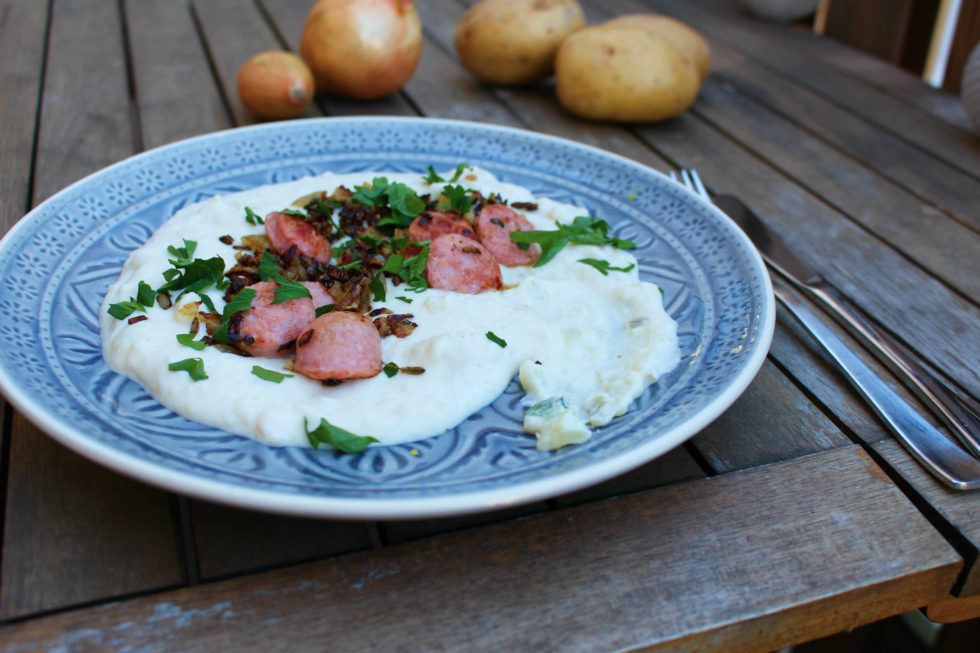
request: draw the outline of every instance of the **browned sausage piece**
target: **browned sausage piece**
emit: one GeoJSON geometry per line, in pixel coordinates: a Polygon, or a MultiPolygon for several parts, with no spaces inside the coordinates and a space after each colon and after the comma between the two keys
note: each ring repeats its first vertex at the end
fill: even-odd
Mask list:
{"type": "Polygon", "coordinates": [[[381,337],[371,321],[359,314],[345,311],[334,311],[320,316],[310,323],[299,337],[297,341],[294,371],[316,380],[337,380],[366,378],[376,376],[382,369],[381,337]]]}
{"type": "Polygon", "coordinates": [[[292,353],[293,343],[315,316],[313,301],[308,297],[289,300],[278,304],[272,304],[278,284],[273,281],[262,281],[247,287],[257,291],[249,309],[241,313],[240,319],[235,327],[229,327],[230,333],[234,332],[238,345],[247,353],[253,356],[265,356],[269,357],[286,356],[292,353]]]}
{"type": "MultiPolygon", "coordinates": [[[[472,226],[465,220],[457,214],[452,212],[426,211],[414,219],[408,229],[409,240],[413,242],[432,240],[441,235],[449,233],[459,234],[474,240],[478,239],[472,226]]],[[[406,255],[413,255],[418,252],[418,248],[409,248],[415,251],[406,251],[406,255]]]]}
{"type": "Polygon", "coordinates": [[[319,282],[302,282],[302,285],[306,287],[311,292],[314,308],[320,308],[327,305],[336,303],[335,299],[330,294],[319,282]]]}
{"type": "Polygon", "coordinates": [[[271,212],[265,218],[266,234],[274,249],[282,255],[295,245],[298,253],[323,263],[329,263],[332,255],[331,246],[328,240],[315,231],[313,226],[297,216],[276,212],[271,212]]]}
{"type": "Polygon", "coordinates": [[[499,266],[493,256],[482,245],[459,234],[447,234],[436,237],[430,244],[430,252],[425,271],[428,285],[433,288],[471,294],[477,294],[490,289],[500,289],[502,285],[502,278],[499,266]]]}
{"type": "Polygon", "coordinates": [[[540,256],[541,249],[535,242],[526,250],[521,249],[519,245],[509,238],[510,232],[518,230],[525,231],[534,229],[531,223],[521,214],[502,204],[485,205],[477,216],[475,227],[480,241],[501,265],[530,265],[536,262],[540,256]]]}

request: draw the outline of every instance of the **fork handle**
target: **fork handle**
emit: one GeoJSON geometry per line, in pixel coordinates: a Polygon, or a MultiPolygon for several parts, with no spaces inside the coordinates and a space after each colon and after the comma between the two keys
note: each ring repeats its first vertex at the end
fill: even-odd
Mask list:
{"type": "Polygon", "coordinates": [[[815,300],[833,316],[894,374],[907,387],[914,393],[946,424],[961,443],[976,456],[980,456],[980,418],[972,408],[947,385],[908,355],[902,353],[901,346],[890,336],[870,323],[860,312],[833,288],[824,284],[812,284],[802,283],[797,286],[815,300]]]}
{"type": "Polygon", "coordinates": [[[853,385],[888,428],[914,457],[948,487],[959,490],[980,489],[980,461],[967,453],[925,420],[887,385],[822,322],[809,307],[784,289],[775,284],[775,296],[811,334],[827,352],[853,385]]]}

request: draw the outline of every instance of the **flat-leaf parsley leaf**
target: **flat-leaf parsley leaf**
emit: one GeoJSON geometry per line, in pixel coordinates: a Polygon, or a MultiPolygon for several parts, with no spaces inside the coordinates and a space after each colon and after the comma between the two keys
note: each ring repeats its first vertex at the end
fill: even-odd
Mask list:
{"type": "Polygon", "coordinates": [[[308,423],[305,422],[305,428],[310,443],[313,448],[318,448],[320,444],[325,444],[344,453],[352,454],[362,452],[370,443],[379,441],[371,436],[360,436],[330,424],[326,419],[321,419],[319,424],[312,432],[308,427],[308,423]]]}

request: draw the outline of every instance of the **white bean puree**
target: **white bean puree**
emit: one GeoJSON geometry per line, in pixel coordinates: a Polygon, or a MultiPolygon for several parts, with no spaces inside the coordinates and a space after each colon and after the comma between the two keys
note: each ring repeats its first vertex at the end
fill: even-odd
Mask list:
{"type": "MultiPolygon", "coordinates": [[[[659,288],[638,279],[637,270],[602,272],[578,259],[604,259],[617,268],[637,263],[629,252],[608,247],[568,245],[552,260],[538,268],[502,266],[504,288],[473,295],[431,289],[416,294],[389,287],[386,300],[372,305],[411,314],[418,327],[406,338],[387,337],[382,340],[383,361],[426,369],[422,375],[375,376],[330,387],[297,374],[277,384],[251,374],[253,365],[284,372],[286,359],[245,357],[210,347],[198,352],[176,342],[176,334],[187,333],[192,318],[174,309],[198,298],[187,294],[175,308],[148,307],[146,320],[131,324],[108,315],[108,305],[135,297],[140,279],[158,287],[169,264],[167,246],[181,244],[184,239],[197,241],[196,258],[223,257],[227,269],[235,264],[235,250],[218,239],[223,235],[264,234],[263,227],[244,222],[246,205],[260,215],[286,208],[297,198],[314,191],[353,188],[379,175],[407,184],[421,194],[439,192],[441,185],[430,186],[420,175],[382,172],[316,176],[217,197],[181,209],[126,261],[119,279],[109,288],[100,313],[104,358],[113,369],[139,383],[163,405],[190,419],[273,445],[308,445],[306,426],[312,429],[322,420],[356,434],[374,436],[381,445],[407,442],[440,434],[495,400],[517,373],[526,392],[526,406],[544,403],[525,417],[524,430],[537,436],[539,449],[551,449],[589,439],[591,427],[604,425],[625,412],[646,386],[676,366],[680,359],[676,323],[665,313],[659,288]],[[208,379],[194,381],[187,372],[168,370],[169,363],[200,356],[208,379]],[[506,342],[504,348],[487,337],[488,330],[506,342]]],[[[583,213],[580,208],[532,196],[527,189],[498,181],[490,172],[474,168],[460,182],[487,195],[494,192],[510,202],[537,202],[538,210],[521,211],[537,230],[553,229],[583,213]]],[[[219,290],[208,292],[219,312],[225,304],[219,290]]]]}

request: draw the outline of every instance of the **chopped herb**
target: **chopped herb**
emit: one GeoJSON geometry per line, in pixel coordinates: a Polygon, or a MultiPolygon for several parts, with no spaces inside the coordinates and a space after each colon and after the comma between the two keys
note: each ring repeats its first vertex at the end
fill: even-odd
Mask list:
{"type": "Polygon", "coordinates": [[[301,283],[285,277],[280,271],[273,255],[267,250],[262,253],[259,268],[259,275],[261,280],[273,280],[280,286],[275,290],[275,295],[271,304],[277,304],[294,299],[305,297],[312,297],[312,292],[301,283]]]}
{"type": "Polygon", "coordinates": [[[138,286],[136,300],[144,306],[149,307],[153,305],[155,299],[156,293],[150,285],[142,280],[138,282],[138,286]]]}
{"type": "Polygon", "coordinates": [[[526,415],[542,417],[549,417],[554,416],[559,411],[567,409],[568,407],[563,397],[553,397],[537,403],[525,410],[526,415]]]}
{"type": "Polygon", "coordinates": [[[385,202],[385,195],[388,189],[389,183],[386,177],[375,177],[372,181],[370,185],[367,184],[355,187],[355,191],[350,198],[352,202],[366,206],[383,206],[385,202]]]}
{"type": "Polygon", "coordinates": [[[192,258],[197,245],[197,241],[190,241],[186,239],[183,239],[184,246],[179,248],[171,245],[167,249],[173,256],[177,257],[177,261],[172,260],[169,262],[178,267],[184,267],[192,261],[192,258]]]}
{"type": "Polygon", "coordinates": [[[627,266],[621,267],[614,267],[607,260],[588,258],[579,259],[578,262],[589,265],[595,268],[604,275],[608,275],[608,271],[613,271],[628,272],[636,266],[632,263],[627,266]]]}
{"type": "Polygon", "coordinates": [[[369,288],[373,294],[373,301],[378,301],[383,302],[386,298],[386,285],[383,273],[380,271],[374,275],[369,282],[369,288]]]}
{"type": "Polygon", "coordinates": [[[470,191],[459,185],[448,185],[443,188],[443,193],[449,201],[449,204],[444,204],[440,205],[440,209],[449,209],[454,210],[461,214],[469,212],[472,208],[469,195],[470,191]]]}
{"type": "Polygon", "coordinates": [[[135,311],[145,311],[144,306],[132,298],[128,301],[126,301],[110,304],[107,311],[109,315],[119,320],[127,318],[135,311]]]}
{"type": "Polygon", "coordinates": [[[223,344],[231,344],[228,335],[228,328],[229,320],[233,314],[241,311],[248,310],[257,293],[253,288],[244,288],[229,302],[225,305],[222,315],[222,321],[212,334],[212,339],[216,342],[223,344]]]}
{"type": "Polygon", "coordinates": [[[388,362],[383,366],[382,371],[390,378],[396,375],[399,371],[399,366],[393,362],[388,362]]]}
{"type": "Polygon", "coordinates": [[[396,299],[400,300],[407,303],[411,304],[413,300],[410,298],[403,296],[396,296],[396,299]]]}
{"type": "Polygon", "coordinates": [[[176,334],[176,339],[180,344],[199,351],[203,350],[208,345],[202,340],[194,340],[194,334],[188,333],[176,334]]]}
{"type": "Polygon", "coordinates": [[[294,375],[274,371],[263,368],[257,365],[253,365],[251,372],[254,375],[263,380],[277,383],[281,383],[284,379],[293,377],[294,375]]]}
{"type": "Polygon", "coordinates": [[[253,225],[260,225],[264,224],[264,219],[256,213],[249,207],[245,207],[245,219],[248,224],[253,225]]]}
{"type": "Polygon", "coordinates": [[[491,341],[503,348],[507,346],[506,341],[499,337],[491,331],[486,332],[486,337],[491,341]]]}
{"type": "Polygon", "coordinates": [[[369,436],[359,436],[332,425],[325,419],[321,419],[316,429],[310,431],[306,422],[305,427],[310,444],[314,448],[319,448],[319,444],[325,444],[345,453],[352,454],[362,452],[371,442],[379,442],[376,438],[369,436]]]}
{"type": "Polygon", "coordinates": [[[616,248],[623,249],[630,249],[635,247],[635,243],[629,241],[607,236],[609,226],[604,220],[583,216],[577,216],[571,224],[558,223],[558,228],[554,230],[542,230],[514,231],[509,234],[511,239],[525,249],[532,243],[539,243],[543,252],[534,267],[539,267],[549,261],[563,248],[570,243],[588,245],[611,245],[616,248]]]}
{"type": "Polygon", "coordinates": [[[196,293],[209,312],[214,314],[218,312],[211,298],[207,294],[201,293],[196,293]]]}
{"type": "Polygon", "coordinates": [[[437,183],[441,182],[445,182],[446,180],[437,174],[434,169],[430,164],[427,168],[428,174],[427,176],[423,177],[423,181],[431,185],[437,183]]]}
{"type": "Polygon", "coordinates": [[[293,216],[304,218],[308,217],[307,214],[299,210],[293,209],[284,209],[278,212],[280,213],[293,216]]]}
{"type": "Polygon", "coordinates": [[[363,266],[363,262],[361,259],[357,259],[348,264],[337,266],[338,269],[354,269],[358,271],[363,271],[362,264],[363,266]]]}
{"type": "Polygon", "coordinates": [[[328,313],[335,309],[335,304],[326,304],[315,309],[315,318],[328,313]]]}
{"type": "Polygon", "coordinates": [[[183,294],[189,292],[200,292],[223,281],[225,263],[219,255],[208,259],[200,259],[171,261],[175,267],[164,272],[166,283],[155,290],[158,293],[174,290],[181,290],[183,294]]]}
{"type": "Polygon", "coordinates": [[[461,176],[464,170],[469,169],[473,167],[466,163],[462,163],[457,166],[454,176],[449,180],[449,183],[455,183],[461,176]]]}
{"type": "Polygon", "coordinates": [[[171,363],[167,368],[171,371],[187,371],[192,380],[197,381],[203,380],[209,378],[204,370],[203,359],[195,357],[171,363]]]}

